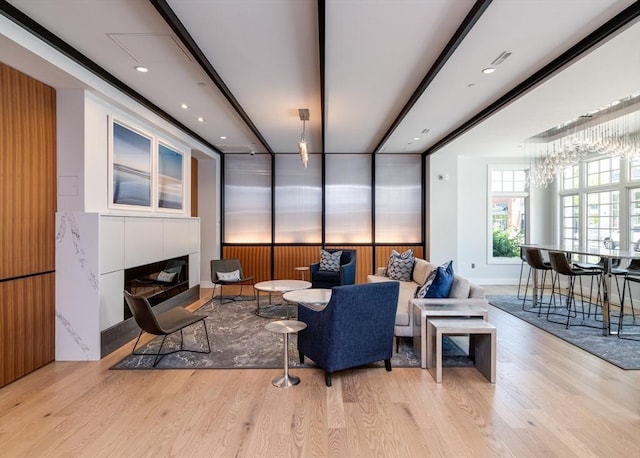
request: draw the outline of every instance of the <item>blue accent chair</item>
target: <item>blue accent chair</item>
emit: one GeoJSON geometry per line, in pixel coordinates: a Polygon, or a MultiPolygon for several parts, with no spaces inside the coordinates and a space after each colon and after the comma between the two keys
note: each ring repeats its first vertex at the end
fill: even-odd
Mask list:
{"type": "Polygon", "coordinates": [[[340,259],[340,271],[323,271],[319,269],[321,263],[310,264],[310,280],[312,283],[312,288],[325,288],[329,289],[335,286],[350,285],[355,284],[356,270],[356,250],[351,250],[331,249],[326,251],[331,252],[342,251],[340,259]]]}
{"type": "Polygon", "coordinates": [[[302,364],[306,355],[316,364],[325,370],[325,384],[331,387],[331,374],[336,371],[364,365],[383,360],[387,371],[391,371],[391,360],[393,349],[393,337],[399,290],[399,283],[395,281],[333,287],[330,301],[324,309],[317,311],[300,304],[298,306],[298,320],[307,324],[306,328],[297,334],[297,346],[302,364]]]}

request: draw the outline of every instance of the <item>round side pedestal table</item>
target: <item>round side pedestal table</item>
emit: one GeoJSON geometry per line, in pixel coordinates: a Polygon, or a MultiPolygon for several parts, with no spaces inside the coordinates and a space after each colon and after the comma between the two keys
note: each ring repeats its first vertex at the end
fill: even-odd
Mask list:
{"type": "Polygon", "coordinates": [[[279,388],[284,388],[296,385],[300,382],[299,377],[289,374],[288,368],[289,364],[288,357],[288,338],[289,334],[298,332],[306,328],[306,323],[294,320],[281,320],[268,323],[265,327],[268,330],[275,333],[279,333],[284,335],[284,374],[271,380],[273,385],[279,388]]]}

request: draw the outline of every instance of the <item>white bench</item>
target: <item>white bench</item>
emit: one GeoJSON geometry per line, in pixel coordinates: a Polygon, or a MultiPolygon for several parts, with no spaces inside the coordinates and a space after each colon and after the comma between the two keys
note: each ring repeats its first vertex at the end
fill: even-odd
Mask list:
{"type": "Polygon", "coordinates": [[[496,377],[496,327],[486,321],[478,319],[461,319],[427,319],[427,350],[435,359],[435,371],[432,366],[430,370],[435,379],[436,383],[442,383],[442,341],[444,336],[459,335],[468,335],[470,340],[469,347],[469,356],[474,360],[475,366],[491,383],[495,383],[496,377]]]}

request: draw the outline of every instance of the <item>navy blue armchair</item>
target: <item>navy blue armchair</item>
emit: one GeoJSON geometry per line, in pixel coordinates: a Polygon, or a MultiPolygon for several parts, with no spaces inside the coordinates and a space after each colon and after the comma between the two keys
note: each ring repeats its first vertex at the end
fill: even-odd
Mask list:
{"type": "Polygon", "coordinates": [[[333,249],[325,251],[331,252],[342,251],[340,258],[340,262],[341,266],[339,271],[323,271],[319,269],[321,263],[310,264],[310,277],[313,288],[325,288],[329,289],[335,286],[347,285],[351,285],[355,284],[356,270],[356,250],[349,250],[333,249]]]}
{"type": "Polygon", "coordinates": [[[395,281],[333,287],[330,301],[324,309],[317,311],[300,304],[298,306],[298,320],[308,324],[306,328],[297,334],[297,346],[302,364],[306,355],[316,364],[325,370],[325,384],[331,387],[331,374],[336,371],[384,360],[387,371],[391,371],[391,359],[393,348],[393,336],[399,290],[399,283],[395,281]]]}

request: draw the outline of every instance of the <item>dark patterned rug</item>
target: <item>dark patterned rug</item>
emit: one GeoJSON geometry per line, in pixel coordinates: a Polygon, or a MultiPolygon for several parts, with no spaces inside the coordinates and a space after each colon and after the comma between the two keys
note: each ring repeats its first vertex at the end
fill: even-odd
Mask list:
{"type": "MultiPolygon", "coordinates": [[[[211,344],[211,353],[205,354],[186,352],[173,353],[162,358],[155,368],[162,369],[220,369],[243,368],[283,368],[283,336],[266,330],[265,325],[274,319],[260,317],[255,314],[255,300],[249,300],[233,302],[220,305],[217,299],[202,306],[196,313],[208,316],[205,320],[211,344]]],[[[443,366],[473,366],[472,362],[465,351],[453,341],[446,339],[443,343],[443,366]]],[[[405,338],[400,341],[399,351],[395,353],[395,344],[391,363],[393,367],[419,367],[419,361],[413,353],[411,339],[405,338]]],[[[204,330],[201,324],[196,324],[184,330],[185,348],[206,349],[204,330]]],[[[149,356],[128,355],[110,369],[151,369],[154,358],[149,356]]],[[[296,334],[289,336],[289,367],[316,367],[307,357],[304,364],[300,364],[296,344],[296,334]]],[[[167,338],[163,352],[179,348],[180,340],[179,332],[167,338]]],[[[156,353],[162,338],[156,337],[148,344],[138,349],[139,352],[156,353]]],[[[284,311],[284,307],[276,307],[270,311],[276,315],[284,311]]],[[[295,313],[295,307],[289,307],[289,313],[295,313]]],[[[380,362],[372,365],[384,367],[384,363],[380,362]]]]}
{"type": "MultiPolygon", "coordinates": [[[[558,337],[623,369],[640,370],[640,335],[632,336],[632,332],[640,333],[640,317],[636,319],[636,325],[634,330],[632,315],[626,315],[623,327],[625,339],[619,338],[615,335],[603,336],[601,317],[583,319],[581,313],[576,317],[571,318],[569,330],[565,325],[548,321],[546,317],[547,307],[543,305],[541,316],[536,313],[522,310],[522,301],[511,295],[492,295],[487,297],[490,304],[558,337]]],[[[617,313],[612,315],[611,320],[612,332],[617,332],[619,318],[617,313]]],[[[551,316],[552,320],[564,323],[566,319],[559,316],[551,316]]],[[[531,310],[530,302],[527,302],[527,309],[531,310]]],[[[561,311],[559,306],[557,312],[561,311]]],[[[551,312],[555,311],[552,307],[551,312]]]]}

